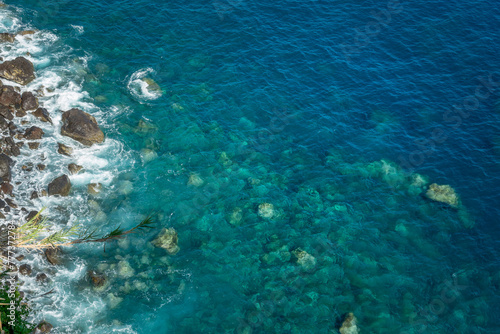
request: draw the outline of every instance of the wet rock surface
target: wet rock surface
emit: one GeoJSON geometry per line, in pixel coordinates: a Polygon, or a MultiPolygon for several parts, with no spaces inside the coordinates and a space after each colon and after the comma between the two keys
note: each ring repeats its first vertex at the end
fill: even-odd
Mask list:
{"type": "Polygon", "coordinates": [[[64,175],[61,176],[53,180],[48,186],[48,195],[50,196],[57,195],[64,196],[68,196],[69,193],[71,189],[71,184],[70,180],[68,176],[64,174],[64,175]]]}
{"type": "Polygon", "coordinates": [[[26,85],[35,79],[34,68],[33,64],[30,61],[23,57],[18,57],[13,60],[3,62],[0,66],[0,77],[4,78],[22,85],[26,85]]]}
{"type": "Polygon", "coordinates": [[[79,109],[74,108],[70,110],[63,112],[62,119],[63,125],[61,129],[61,134],[69,137],[81,143],[86,146],[91,146],[97,143],[102,143],[104,140],[104,135],[97,122],[93,116],[79,109]]]}

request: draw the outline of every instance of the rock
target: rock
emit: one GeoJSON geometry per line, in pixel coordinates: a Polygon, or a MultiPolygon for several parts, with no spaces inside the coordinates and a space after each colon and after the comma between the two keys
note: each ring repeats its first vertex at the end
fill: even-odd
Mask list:
{"type": "Polygon", "coordinates": [[[5,85],[0,88],[0,104],[7,107],[20,107],[22,100],[21,95],[17,92],[14,89],[14,87],[5,85]]]}
{"type": "MultiPolygon", "coordinates": [[[[38,211],[33,210],[31,211],[30,211],[26,217],[25,221],[29,221],[35,217],[38,213],[38,211]]],[[[40,220],[41,216],[39,215],[37,218],[37,220],[40,220]]]]}
{"type": "Polygon", "coordinates": [[[37,98],[30,92],[23,92],[22,97],[21,108],[25,111],[36,110],[39,106],[37,98]]]}
{"type": "Polygon", "coordinates": [[[167,250],[168,254],[175,255],[180,249],[178,246],[178,237],[177,233],[174,228],[167,228],[169,229],[164,228],[157,238],[152,242],[153,245],[167,250]]]}
{"type": "Polygon", "coordinates": [[[24,137],[24,138],[30,140],[38,140],[42,138],[44,134],[43,130],[41,128],[34,126],[33,126],[25,130],[24,137]]]}
{"type": "Polygon", "coordinates": [[[10,80],[22,85],[26,85],[35,79],[34,70],[34,66],[30,61],[23,57],[18,57],[15,59],[10,61],[6,61],[0,64],[0,77],[10,80]]]}
{"type": "Polygon", "coordinates": [[[51,324],[45,321],[42,321],[37,327],[38,330],[42,333],[50,333],[53,327],[51,324]]]}
{"type": "Polygon", "coordinates": [[[60,248],[47,248],[44,253],[46,257],[48,262],[53,265],[58,265],[62,263],[62,250],[61,252],[60,248]]]}
{"type": "Polygon", "coordinates": [[[37,199],[39,197],[37,191],[33,191],[31,194],[30,199],[37,199]]]}
{"type": "Polygon", "coordinates": [[[5,215],[1,212],[0,213],[0,219],[6,219],[5,215]]]}
{"type": "Polygon", "coordinates": [[[34,30],[27,30],[19,32],[18,31],[17,35],[21,35],[22,36],[35,34],[37,32],[34,30]]]}
{"type": "Polygon", "coordinates": [[[40,144],[41,143],[35,142],[29,142],[28,145],[29,149],[34,150],[39,148],[40,144]]]}
{"type": "Polygon", "coordinates": [[[62,119],[63,125],[61,129],[61,134],[74,139],[87,146],[91,146],[96,143],[100,143],[104,141],[104,135],[93,116],[78,109],[75,108],[70,110],[63,112],[62,119]]]}
{"type": "Polygon", "coordinates": [[[102,184],[98,183],[90,183],[87,188],[88,188],[88,193],[92,195],[96,195],[100,193],[102,189],[102,184]]]}
{"type": "Polygon", "coordinates": [[[191,174],[188,181],[188,185],[192,185],[196,187],[199,187],[203,185],[204,183],[204,182],[199,175],[195,174],[191,174]]]}
{"type": "Polygon", "coordinates": [[[104,274],[99,273],[95,271],[88,271],[88,277],[89,277],[91,281],[93,286],[97,288],[100,287],[104,286],[106,282],[106,278],[104,274]]]}
{"type": "Polygon", "coordinates": [[[275,210],[273,205],[269,203],[263,203],[259,205],[258,210],[258,215],[264,218],[265,218],[269,219],[274,217],[276,214],[275,210]]]}
{"type": "Polygon", "coordinates": [[[8,125],[9,125],[5,118],[4,117],[0,117],[0,131],[4,131],[8,129],[9,128],[8,125]]]}
{"type": "Polygon", "coordinates": [[[58,143],[58,150],[57,152],[64,155],[69,156],[73,153],[73,149],[72,148],[65,145],[61,143],[58,143]]]}
{"type": "Polygon", "coordinates": [[[11,167],[13,164],[13,160],[8,156],[2,153],[1,155],[0,153],[0,177],[1,181],[10,181],[11,177],[11,167]]]}
{"type": "Polygon", "coordinates": [[[38,108],[37,110],[32,113],[35,117],[39,118],[41,121],[46,122],[53,124],[49,112],[44,108],[38,108]]]}
{"type": "Polygon", "coordinates": [[[5,198],[5,202],[11,207],[14,208],[18,208],[18,205],[13,201],[9,198],[5,198]]]}
{"type": "Polygon", "coordinates": [[[18,117],[23,117],[27,115],[27,114],[24,110],[20,109],[18,109],[17,111],[16,109],[15,116],[18,117]]]}
{"type": "Polygon", "coordinates": [[[1,116],[7,120],[13,120],[14,116],[12,112],[11,113],[11,109],[6,106],[2,105],[0,105],[0,116],[1,116]]]}
{"type": "Polygon", "coordinates": [[[20,255],[14,258],[18,261],[22,261],[25,257],[24,255],[20,255]]]}
{"type": "Polygon", "coordinates": [[[68,168],[71,174],[74,175],[72,174],[77,174],[83,167],[79,165],[72,163],[71,162],[68,166],[68,168]]]}
{"type": "Polygon", "coordinates": [[[37,169],[41,171],[43,171],[46,167],[46,165],[42,164],[37,164],[37,169]]]}
{"type": "Polygon", "coordinates": [[[69,193],[71,188],[71,184],[70,180],[68,176],[64,174],[64,175],[61,176],[53,180],[48,186],[48,195],[51,196],[55,195],[68,196],[69,193]]]}
{"type": "Polygon", "coordinates": [[[0,184],[0,192],[1,192],[8,195],[12,195],[13,187],[13,185],[8,182],[5,181],[0,184]]]}
{"type": "Polygon", "coordinates": [[[0,33],[0,43],[3,42],[7,42],[11,43],[15,41],[15,35],[10,33],[0,33]]]}
{"type": "Polygon", "coordinates": [[[459,207],[459,199],[453,188],[448,185],[439,185],[434,183],[429,186],[426,195],[429,199],[440,202],[445,203],[455,208],[459,207]]]}
{"type": "Polygon", "coordinates": [[[135,271],[134,270],[127,261],[123,260],[118,263],[118,273],[120,277],[125,278],[129,278],[135,275],[135,271]]]}
{"type": "Polygon", "coordinates": [[[27,264],[22,264],[19,268],[19,273],[22,275],[26,276],[30,276],[32,272],[31,266],[27,264]]]}
{"type": "Polygon", "coordinates": [[[6,204],[5,201],[4,202],[1,198],[0,201],[0,208],[4,208],[6,204]]]}
{"type": "Polygon", "coordinates": [[[357,327],[357,320],[353,313],[348,313],[345,318],[345,319],[342,324],[340,330],[339,328],[340,334],[357,334],[359,333],[359,329],[357,327]]]}
{"type": "Polygon", "coordinates": [[[313,256],[299,248],[297,250],[293,251],[293,253],[297,258],[297,264],[299,264],[304,270],[308,271],[312,271],[316,266],[316,260],[313,256]]]}
{"type": "Polygon", "coordinates": [[[47,282],[49,280],[48,276],[44,273],[40,273],[36,275],[36,281],[39,282],[44,283],[42,282],[47,282]]]}

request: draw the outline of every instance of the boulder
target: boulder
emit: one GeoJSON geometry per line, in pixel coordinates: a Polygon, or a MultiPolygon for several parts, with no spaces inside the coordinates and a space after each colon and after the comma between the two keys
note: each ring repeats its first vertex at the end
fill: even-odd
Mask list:
{"type": "Polygon", "coordinates": [[[88,193],[91,195],[98,195],[102,190],[102,184],[100,183],[89,183],[87,189],[88,187],[88,193]]]}
{"type": "Polygon", "coordinates": [[[34,150],[39,148],[40,144],[41,143],[35,142],[29,142],[28,145],[29,149],[34,150]]]}
{"type": "Polygon", "coordinates": [[[72,175],[75,174],[77,174],[83,167],[79,165],[72,163],[71,162],[68,166],[68,169],[72,175]]]}
{"type": "Polygon", "coordinates": [[[38,108],[37,110],[32,113],[35,117],[39,118],[41,121],[46,122],[53,124],[49,112],[44,108],[38,108]]]}
{"type": "Polygon", "coordinates": [[[0,177],[1,181],[10,181],[11,177],[11,167],[13,163],[13,160],[8,156],[2,153],[1,155],[0,153],[0,177]]]}
{"type": "Polygon", "coordinates": [[[14,118],[14,116],[11,110],[11,109],[6,106],[0,104],[0,116],[1,116],[7,120],[13,120],[14,118]]]}
{"type": "Polygon", "coordinates": [[[44,273],[40,273],[36,275],[36,280],[37,282],[41,282],[41,283],[45,282],[49,280],[48,276],[44,273]]]}
{"type": "Polygon", "coordinates": [[[33,126],[25,130],[24,137],[24,138],[30,140],[38,140],[42,138],[44,134],[43,130],[41,128],[34,126],[33,126]]]}
{"type": "Polygon", "coordinates": [[[9,86],[5,85],[0,88],[0,104],[7,107],[11,106],[12,107],[18,107],[21,105],[22,101],[22,96],[11,86],[9,86]]]}
{"type": "Polygon", "coordinates": [[[305,271],[309,272],[314,270],[316,266],[317,260],[311,255],[305,251],[299,248],[297,250],[293,251],[293,253],[297,258],[297,264],[299,264],[305,271]]]}
{"type": "Polygon", "coordinates": [[[4,78],[22,85],[26,85],[35,79],[34,70],[34,66],[30,61],[23,57],[18,57],[15,59],[10,61],[6,61],[0,64],[0,77],[4,78]]]}
{"type": "Polygon", "coordinates": [[[12,195],[13,187],[13,185],[9,182],[5,181],[0,184],[0,192],[8,195],[12,195]]]}
{"type": "Polygon", "coordinates": [[[27,30],[19,32],[18,31],[17,35],[21,35],[22,36],[35,34],[37,32],[34,30],[27,30]]]}
{"type": "Polygon", "coordinates": [[[54,326],[45,321],[43,321],[37,326],[37,330],[41,332],[42,333],[50,333],[53,327],[54,326]]]}
{"type": "Polygon", "coordinates": [[[459,199],[456,193],[453,188],[448,185],[439,185],[434,183],[429,186],[426,195],[429,199],[443,203],[447,204],[457,209],[459,205],[459,199]]]}
{"type": "Polygon", "coordinates": [[[46,257],[48,262],[53,265],[58,265],[62,263],[62,250],[61,252],[60,248],[47,248],[44,253],[46,257]]]}
{"type": "Polygon", "coordinates": [[[57,152],[64,155],[69,156],[73,153],[73,149],[72,148],[65,145],[61,143],[58,143],[58,150],[57,152]]]}
{"type": "Polygon", "coordinates": [[[39,106],[37,98],[30,92],[24,92],[21,97],[22,101],[21,102],[21,108],[25,111],[36,110],[39,106]]]}
{"type": "Polygon", "coordinates": [[[159,235],[152,243],[154,246],[162,248],[168,250],[166,251],[172,255],[175,255],[180,249],[178,246],[178,236],[176,231],[172,228],[164,228],[162,232],[159,235]]]}
{"type": "Polygon", "coordinates": [[[104,141],[104,135],[93,116],[78,109],[75,108],[70,110],[63,112],[62,119],[63,125],[61,129],[61,134],[69,137],[87,146],[91,146],[96,143],[100,143],[104,141]]]}
{"type": "Polygon", "coordinates": [[[270,219],[276,216],[276,212],[274,208],[273,204],[267,203],[263,203],[259,205],[258,210],[258,214],[260,217],[270,219]]]}
{"type": "Polygon", "coordinates": [[[9,125],[5,118],[0,116],[0,131],[2,131],[2,132],[8,129],[9,129],[9,125]]]}
{"type": "Polygon", "coordinates": [[[48,186],[48,195],[51,196],[53,195],[68,196],[69,193],[71,188],[71,183],[69,178],[67,175],[63,175],[53,180],[48,186]]]}
{"type": "Polygon", "coordinates": [[[357,320],[353,313],[348,313],[345,318],[339,330],[341,334],[357,334],[359,333],[359,329],[357,327],[357,320]]]}
{"type": "Polygon", "coordinates": [[[32,272],[31,266],[27,264],[22,264],[19,268],[19,273],[24,276],[30,276],[32,272]]]}

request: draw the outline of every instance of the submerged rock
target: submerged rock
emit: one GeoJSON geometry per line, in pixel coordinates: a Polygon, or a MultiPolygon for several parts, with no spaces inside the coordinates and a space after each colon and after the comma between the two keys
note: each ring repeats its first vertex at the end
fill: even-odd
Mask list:
{"type": "Polygon", "coordinates": [[[448,185],[439,185],[434,183],[429,186],[426,195],[429,199],[447,204],[455,208],[459,207],[459,199],[453,188],[448,185]]]}
{"type": "Polygon", "coordinates": [[[348,313],[345,318],[339,330],[341,334],[357,334],[359,333],[359,329],[357,327],[357,319],[354,315],[353,313],[348,313]]]}
{"type": "Polygon", "coordinates": [[[130,265],[127,261],[123,260],[118,263],[118,274],[123,278],[129,278],[135,275],[135,271],[130,265]]]}
{"type": "Polygon", "coordinates": [[[37,330],[41,332],[42,333],[50,333],[51,329],[52,331],[53,326],[49,323],[45,321],[43,321],[37,326],[37,330]]]}
{"type": "Polygon", "coordinates": [[[178,246],[178,237],[177,233],[174,228],[170,228],[166,229],[166,227],[153,242],[152,242],[154,246],[162,248],[168,250],[166,251],[172,255],[175,255],[180,249],[178,246]]]}
{"type": "Polygon", "coordinates": [[[0,77],[7,79],[22,85],[26,85],[35,79],[34,70],[34,66],[30,61],[23,57],[18,57],[13,60],[3,62],[0,66],[0,77]]]}
{"type": "Polygon", "coordinates": [[[55,195],[68,196],[69,193],[71,188],[71,184],[70,180],[68,176],[64,174],[64,175],[61,176],[53,180],[48,186],[48,195],[50,196],[55,195]]]}
{"type": "Polygon", "coordinates": [[[101,287],[105,285],[107,280],[105,275],[101,273],[99,273],[95,271],[88,271],[88,276],[90,279],[93,286],[97,288],[101,287]]]}
{"type": "Polygon", "coordinates": [[[259,205],[258,210],[258,215],[264,218],[271,219],[269,218],[273,218],[276,214],[273,204],[267,203],[263,203],[259,205]]]}
{"type": "Polygon", "coordinates": [[[102,190],[102,184],[100,183],[89,183],[87,189],[89,194],[94,195],[95,195],[99,194],[102,190]]]}
{"type": "Polygon", "coordinates": [[[193,185],[191,186],[199,187],[203,185],[204,183],[204,182],[198,174],[191,174],[188,181],[188,185],[193,185]]]}
{"type": "Polygon", "coordinates": [[[61,129],[61,134],[69,137],[87,146],[91,146],[96,143],[102,143],[104,140],[104,135],[93,116],[81,110],[75,108],[70,110],[63,112],[62,119],[63,125],[61,129]]]}
{"type": "Polygon", "coordinates": [[[297,264],[299,264],[304,270],[308,271],[312,271],[316,266],[317,261],[314,257],[305,251],[300,248],[292,252],[297,258],[297,264]]]}

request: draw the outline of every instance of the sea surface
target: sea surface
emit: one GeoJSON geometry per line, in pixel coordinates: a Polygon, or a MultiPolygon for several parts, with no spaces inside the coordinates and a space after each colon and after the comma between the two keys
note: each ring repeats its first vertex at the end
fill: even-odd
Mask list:
{"type": "Polygon", "coordinates": [[[53,289],[53,293],[32,299],[35,322],[44,319],[54,325],[53,333],[170,333],[336,333],[346,313],[354,312],[360,333],[500,333],[500,66],[500,6],[492,0],[375,1],[149,0],[6,0],[0,11],[0,33],[36,29],[35,35],[18,36],[15,44],[0,44],[0,56],[7,60],[23,54],[35,64],[37,78],[27,89],[45,91],[38,99],[52,115],[54,126],[44,122],[45,140],[37,152],[24,148],[16,169],[26,162],[46,161],[47,169],[29,174],[17,173],[16,200],[21,206],[44,209],[55,229],[79,224],[107,232],[119,226],[129,229],[152,213],[157,228],[105,245],[82,245],[66,249],[66,265],[51,267],[38,253],[26,253],[35,273],[22,286],[28,296],[38,296],[53,289]],[[106,136],[105,143],[86,148],[59,134],[62,111],[77,107],[95,116],[106,136]],[[84,166],[83,172],[71,176],[72,190],[68,198],[42,197],[30,201],[30,192],[43,190],[52,179],[66,172],[70,161],[84,166]],[[451,186],[461,200],[455,208],[426,198],[427,187],[434,183],[451,186]],[[175,256],[151,243],[165,227],[177,230],[179,251],[175,256]],[[92,288],[87,276],[89,269],[106,274],[109,283],[103,289],[92,288]],[[55,152],[56,141],[75,147],[71,158],[55,152]],[[46,272],[52,280],[42,287],[34,281],[36,272],[46,272]],[[102,183],[102,191],[97,196],[87,193],[88,183],[102,183]]]}

